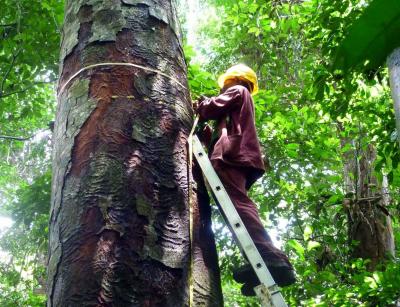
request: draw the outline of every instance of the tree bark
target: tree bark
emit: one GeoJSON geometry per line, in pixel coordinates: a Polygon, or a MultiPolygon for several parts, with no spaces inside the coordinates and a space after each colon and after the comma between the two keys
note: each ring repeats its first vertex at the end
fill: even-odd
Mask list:
{"type": "Polygon", "coordinates": [[[388,193],[387,181],[383,180],[383,183],[379,183],[374,172],[374,163],[376,159],[376,150],[372,145],[368,145],[364,148],[349,140],[342,140],[342,149],[347,144],[351,145],[352,149],[348,150],[344,155],[344,172],[346,197],[344,200],[344,206],[348,216],[348,230],[349,242],[352,246],[352,256],[355,258],[371,259],[367,269],[374,270],[377,264],[389,258],[394,256],[394,238],[391,220],[389,212],[387,208],[391,201],[388,193]]]}
{"type": "MultiPolygon", "coordinates": [[[[184,60],[175,8],[171,0],[67,0],[61,48],[60,84],[58,96],[58,106],[54,131],[53,168],[48,275],[48,306],[189,306],[190,243],[189,230],[189,198],[187,156],[186,139],[191,128],[193,114],[188,90],[170,78],[175,78],[186,86],[186,65],[184,60]],[[108,65],[82,71],[77,77],[67,82],[76,72],[89,65],[112,62],[133,63],[158,70],[171,77],[138,68],[108,65]]],[[[209,200],[200,179],[192,192],[194,215],[193,269],[194,285],[194,306],[222,306],[220,279],[214,239],[211,229],[209,200]]]]}
{"type": "Polygon", "coordinates": [[[390,85],[393,99],[394,103],[395,117],[396,121],[397,139],[400,146],[400,48],[396,48],[388,58],[387,63],[389,71],[390,81],[390,85]]]}

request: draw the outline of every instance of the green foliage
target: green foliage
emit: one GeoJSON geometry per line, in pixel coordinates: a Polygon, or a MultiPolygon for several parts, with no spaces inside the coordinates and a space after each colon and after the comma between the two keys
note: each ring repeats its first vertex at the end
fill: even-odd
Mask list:
{"type": "Polygon", "coordinates": [[[194,100],[198,99],[201,95],[208,96],[214,96],[218,94],[217,83],[214,76],[210,73],[201,68],[201,66],[192,60],[196,54],[191,46],[185,45],[184,48],[186,62],[188,63],[188,73],[187,75],[190,88],[190,91],[192,95],[192,99],[194,100]]]}
{"type": "Polygon", "coordinates": [[[58,58],[60,35],[60,26],[63,18],[64,2],[57,0],[33,1],[21,0],[5,0],[1,2],[0,19],[0,35],[1,39],[0,62],[0,206],[1,215],[14,219],[14,225],[6,232],[0,234],[1,259],[0,264],[0,306],[43,306],[46,299],[44,293],[46,255],[47,251],[47,235],[50,187],[50,136],[49,123],[54,117],[55,101],[54,88],[58,73],[58,58]]]}
{"type": "MultiPolygon", "coordinates": [[[[21,184],[19,189],[17,192],[18,197],[16,202],[13,203],[6,207],[10,213],[15,223],[29,227],[32,229],[32,223],[42,216],[45,216],[45,221],[48,216],[50,200],[50,192],[51,180],[50,171],[47,172],[36,178],[32,184],[26,183],[21,184]]],[[[47,229],[46,225],[45,229],[47,229]]]]}
{"type": "Polygon", "coordinates": [[[26,184],[22,185],[18,191],[16,199],[14,203],[8,206],[8,211],[14,219],[14,223],[12,227],[4,233],[0,235],[0,246],[1,250],[7,252],[6,258],[9,260],[0,263],[0,302],[1,306],[41,306],[45,303],[44,286],[46,276],[45,261],[46,263],[49,212],[50,198],[50,174],[46,173],[30,185],[26,184]]]}
{"type": "MultiPolygon", "coordinates": [[[[381,172],[388,174],[393,198],[391,209],[397,212],[399,184],[395,180],[399,170],[397,162],[398,148],[392,136],[394,129],[394,119],[386,72],[381,70],[372,75],[362,73],[343,75],[331,71],[331,63],[336,55],[338,46],[350,26],[365,10],[366,2],[353,0],[268,2],[255,0],[227,1],[208,1],[217,7],[218,21],[210,21],[211,27],[203,26],[203,35],[213,36],[213,44],[202,47],[210,58],[208,70],[218,73],[237,62],[243,62],[255,68],[259,76],[261,91],[255,98],[256,108],[256,121],[260,140],[271,165],[271,170],[250,194],[259,206],[260,213],[268,229],[277,228],[283,217],[290,223],[280,236],[285,243],[285,249],[296,269],[299,281],[295,285],[284,290],[292,306],[351,306],[355,303],[366,306],[373,305],[385,306],[396,299],[396,277],[399,266],[397,262],[387,265],[390,270],[375,272],[385,276],[387,291],[374,291],[369,286],[373,272],[353,268],[350,252],[353,246],[348,242],[347,223],[347,214],[343,204],[346,190],[343,173],[345,153],[358,152],[372,142],[377,148],[378,156],[375,167],[376,175],[382,179],[381,172]],[[350,144],[344,145],[344,140],[354,140],[350,144]]],[[[220,236],[218,240],[225,283],[235,288],[229,272],[232,266],[240,262],[241,255],[226,252],[232,248],[220,236]],[[227,254],[232,261],[225,260],[227,254]]]]}
{"type": "Polygon", "coordinates": [[[373,0],[364,11],[362,15],[351,26],[346,36],[339,46],[335,61],[333,65],[334,69],[341,69],[347,72],[351,69],[360,68],[365,71],[376,69],[383,64],[385,60],[394,49],[400,46],[400,40],[397,35],[400,31],[400,3],[395,0],[379,1],[381,0],[373,0]]]}
{"type": "Polygon", "coordinates": [[[293,305],[312,306],[352,306],[356,305],[365,306],[394,306],[399,297],[400,291],[396,285],[398,285],[400,268],[399,263],[387,263],[384,271],[370,272],[366,270],[366,262],[361,259],[357,259],[350,263],[346,263],[331,265],[323,270],[318,270],[315,266],[309,265],[304,272],[299,278],[304,284],[303,288],[293,288],[284,290],[286,294],[298,299],[290,301],[293,305]]]}
{"type": "Polygon", "coordinates": [[[2,9],[0,15],[0,35],[2,39],[2,48],[0,52],[0,70],[1,74],[0,87],[0,122],[9,122],[2,130],[2,134],[20,132],[20,136],[27,136],[40,124],[40,120],[50,111],[54,102],[53,93],[49,85],[56,80],[58,59],[60,25],[62,21],[63,11],[63,1],[54,0],[44,1],[23,1],[5,0],[2,4],[2,9]],[[18,123],[18,129],[14,131],[15,126],[10,124],[14,122],[18,123]],[[20,121],[27,120],[26,124],[20,121]]]}
{"type": "Polygon", "coordinates": [[[20,0],[22,1],[4,0],[1,5],[0,16],[0,35],[1,39],[0,62],[0,154],[2,158],[0,162],[0,203],[11,200],[21,181],[29,177],[34,177],[42,172],[44,149],[47,145],[36,146],[37,142],[25,142],[6,137],[26,138],[32,141],[37,133],[48,129],[48,124],[54,117],[55,102],[54,87],[57,76],[60,33],[60,26],[63,16],[63,1],[57,0],[37,1],[20,0]],[[38,167],[29,167],[28,156],[32,156],[34,150],[42,152],[36,155],[42,157],[29,161],[34,165],[39,162],[38,167]]]}

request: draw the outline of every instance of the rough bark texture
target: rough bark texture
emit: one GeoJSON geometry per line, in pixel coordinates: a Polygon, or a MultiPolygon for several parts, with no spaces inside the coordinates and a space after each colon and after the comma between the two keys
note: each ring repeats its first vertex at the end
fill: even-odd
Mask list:
{"type": "Polygon", "coordinates": [[[396,121],[397,135],[397,139],[400,146],[400,48],[396,48],[388,58],[387,63],[389,69],[390,83],[391,90],[394,103],[395,117],[396,121]]]}
{"type": "MultiPolygon", "coordinates": [[[[54,135],[54,153],[48,277],[48,306],[187,306],[189,302],[188,278],[190,267],[187,152],[186,140],[192,124],[192,110],[188,91],[162,75],[131,67],[108,66],[87,70],[76,78],[60,93],[54,135]]],[[[83,67],[104,62],[121,62],[134,63],[157,69],[186,84],[186,70],[174,5],[168,0],[67,0],[61,50],[60,89],[69,78],[83,67]]],[[[202,186],[194,186],[193,200],[194,206],[194,306],[222,306],[222,300],[216,251],[210,226],[210,211],[207,194],[202,186]]]]}
{"type": "MultiPolygon", "coordinates": [[[[357,149],[347,151],[344,156],[344,166],[345,188],[347,195],[344,201],[344,205],[348,215],[348,225],[349,239],[350,243],[357,241],[352,251],[352,256],[357,258],[370,259],[369,269],[373,270],[377,264],[388,258],[394,256],[394,239],[391,220],[387,207],[390,203],[386,181],[379,183],[374,173],[374,162],[376,158],[376,152],[373,146],[369,145],[365,148],[361,148],[357,146],[352,142],[352,147],[357,149]]],[[[342,140],[342,146],[344,147],[346,143],[351,142],[342,140]]]]}

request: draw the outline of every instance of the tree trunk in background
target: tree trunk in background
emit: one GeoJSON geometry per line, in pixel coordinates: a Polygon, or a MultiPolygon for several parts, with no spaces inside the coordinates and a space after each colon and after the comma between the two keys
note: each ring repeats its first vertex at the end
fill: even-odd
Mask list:
{"type": "Polygon", "coordinates": [[[394,105],[396,123],[397,133],[397,139],[400,146],[400,48],[396,48],[388,58],[387,63],[389,71],[390,80],[390,84],[394,105]]]}
{"type": "Polygon", "coordinates": [[[394,239],[391,220],[387,207],[390,203],[386,177],[383,181],[383,185],[379,183],[374,173],[374,162],[376,158],[376,152],[373,146],[369,145],[365,148],[361,148],[356,146],[354,141],[342,141],[342,149],[346,144],[350,144],[353,149],[347,151],[344,155],[344,166],[345,188],[347,196],[344,201],[344,205],[348,216],[348,223],[349,241],[351,245],[353,241],[358,241],[352,249],[352,256],[356,258],[370,259],[371,263],[367,266],[372,271],[376,265],[384,260],[394,256],[394,239]]]}
{"type": "MultiPolygon", "coordinates": [[[[54,133],[52,198],[48,274],[48,306],[189,306],[190,239],[189,229],[187,151],[186,140],[192,124],[192,110],[188,90],[170,79],[159,74],[132,67],[110,66],[85,70],[63,88],[68,79],[82,68],[92,64],[111,62],[134,63],[159,70],[186,85],[186,70],[175,9],[170,0],[67,0],[61,52],[59,101],[54,133]]],[[[222,306],[222,298],[216,250],[210,224],[210,208],[204,186],[194,186],[193,200],[194,206],[194,306],[222,306]]]]}

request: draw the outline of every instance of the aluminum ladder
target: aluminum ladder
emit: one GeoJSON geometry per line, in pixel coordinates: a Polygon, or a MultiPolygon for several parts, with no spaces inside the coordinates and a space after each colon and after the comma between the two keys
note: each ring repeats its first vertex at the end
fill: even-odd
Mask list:
{"type": "Polygon", "coordinates": [[[260,285],[254,289],[260,301],[262,307],[288,307],[281,293],[279,288],[275,282],[250,236],[230,198],[227,193],[213,167],[197,135],[193,135],[192,142],[193,153],[212,191],[212,195],[217,203],[226,222],[230,227],[242,252],[246,255],[249,262],[260,281],[260,285]]]}

